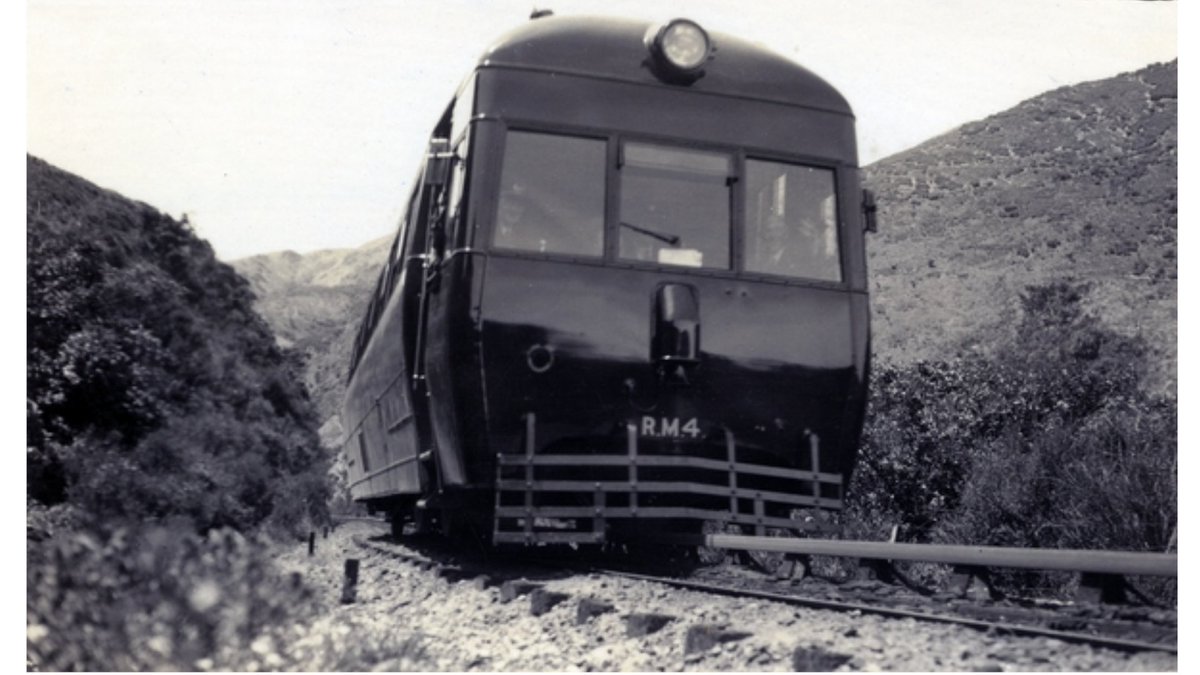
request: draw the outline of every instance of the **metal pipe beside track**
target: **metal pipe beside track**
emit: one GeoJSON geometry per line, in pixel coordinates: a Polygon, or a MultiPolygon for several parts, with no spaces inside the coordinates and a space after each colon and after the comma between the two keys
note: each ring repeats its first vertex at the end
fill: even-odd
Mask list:
{"type": "Polygon", "coordinates": [[[1064,549],[1012,548],[958,545],[846,541],[780,537],[759,537],[740,535],[709,534],[699,537],[700,545],[716,548],[882,560],[918,561],[982,567],[999,567],[1082,572],[1102,574],[1177,577],[1177,554],[1064,549]]]}

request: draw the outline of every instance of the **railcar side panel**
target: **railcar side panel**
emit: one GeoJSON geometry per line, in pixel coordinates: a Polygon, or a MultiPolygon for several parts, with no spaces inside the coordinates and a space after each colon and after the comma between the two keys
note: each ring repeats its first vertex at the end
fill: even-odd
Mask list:
{"type": "MultiPolygon", "coordinates": [[[[398,494],[415,494],[421,490],[416,461],[419,449],[408,371],[405,365],[404,343],[399,339],[373,339],[362,356],[354,377],[348,385],[343,414],[348,431],[345,449],[347,458],[351,494],[356,500],[398,494]]],[[[381,316],[378,329],[382,335],[400,335],[403,316],[401,293],[395,293],[381,316]]]]}

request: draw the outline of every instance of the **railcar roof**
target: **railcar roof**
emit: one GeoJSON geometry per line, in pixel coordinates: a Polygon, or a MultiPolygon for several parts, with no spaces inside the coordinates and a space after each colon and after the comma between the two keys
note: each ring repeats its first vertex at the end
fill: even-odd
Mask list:
{"type": "MultiPolygon", "coordinates": [[[[580,74],[664,86],[647,65],[649,52],[643,41],[647,30],[660,24],[622,19],[550,16],[529,21],[500,38],[483,55],[479,65],[487,67],[510,67],[580,74]]],[[[849,105],[839,92],[811,71],[766,49],[732,36],[709,31],[716,53],[705,67],[703,77],[689,85],[667,85],[703,92],[777,101],[852,115],[849,105]]]]}

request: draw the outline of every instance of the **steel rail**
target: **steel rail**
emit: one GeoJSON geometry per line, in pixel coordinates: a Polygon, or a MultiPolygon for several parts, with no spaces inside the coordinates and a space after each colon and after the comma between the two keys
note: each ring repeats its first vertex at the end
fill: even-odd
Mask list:
{"type": "Polygon", "coordinates": [[[678,588],[733,597],[741,597],[772,601],[811,608],[845,612],[856,611],[894,618],[911,618],[916,620],[964,626],[981,630],[1027,637],[1045,637],[1076,643],[1107,647],[1125,651],[1159,651],[1174,654],[1178,653],[1177,645],[1116,638],[1044,628],[1021,624],[992,622],[945,614],[931,613],[858,603],[828,600],[745,589],[732,588],[713,584],[594,567],[593,572],[662,584],[678,588]]]}
{"type": "Polygon", "coordinates": [[[687,537],[689,542],[712,548],[857,558],[861,559],[918,561],[980,567],[1000,567],[1083,572],[1102,574],[1177,577],[1178,562],[1176,554],[1068,549],[1009,548],[980,546],[825,540],[819,539],[716,534],[687,537]]]}

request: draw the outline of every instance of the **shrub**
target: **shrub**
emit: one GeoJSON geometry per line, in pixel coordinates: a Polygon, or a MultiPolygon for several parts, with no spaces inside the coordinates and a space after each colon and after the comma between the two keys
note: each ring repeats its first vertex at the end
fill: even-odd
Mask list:
{"type": "Polygon", "coordinates": [[[251,643],[312,611],[315,598],[297,578],[282,578],[268,559],[265,542],[249,540],[231,529],[213,530],[202,537],[177,524],[164,527],[113,527],[100,534],[63,532],[41,542],[30,542],[27,551],[27,659],[32,670],[148,671],[157,670],[241,670],[251,643]]]}
{"type": "MultiPolygon", "coordinates": [[[[854,476],[847,516],[860,534],[876,533],[888,522],[900,525],[906,540],[988,545],[1163,551],[1176,525],[1176,403],[1153,398],[1139,389],[1144,350],[1138,341],[1115,334],[1081,309],[1088,286],[1061,281],[1029,288],[1021,298],[1025,316],[1008,343],[994,355],[975,354],[902,366],[881,363],[876,369],[859,467],[854,476]]],[[[1015,589],[1051,584],[1052,576],[1030,574],[1006,576],[1015,589]]],[[[1173,590],[1162,587],[1158,597],[1173,596],[1173,590]]]]}

